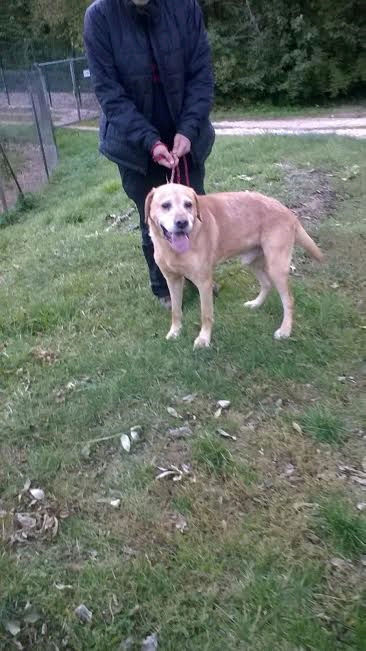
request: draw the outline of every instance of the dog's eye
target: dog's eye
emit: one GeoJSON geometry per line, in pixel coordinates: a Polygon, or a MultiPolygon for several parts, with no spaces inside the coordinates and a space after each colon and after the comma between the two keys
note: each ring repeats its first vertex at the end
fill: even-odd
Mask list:
{"type": "Polygon", "coordinates": [[[184,207],[187,209],[192,209],[193,204],[192,203],[191,201],[185,201],[184,203],[184,207]]]}
{"type": "Polygon", "coordinates": [[[162,208],[165,210],[170,210],[172,205],[170,201],[169,201],[162,203],[162,208]]]}

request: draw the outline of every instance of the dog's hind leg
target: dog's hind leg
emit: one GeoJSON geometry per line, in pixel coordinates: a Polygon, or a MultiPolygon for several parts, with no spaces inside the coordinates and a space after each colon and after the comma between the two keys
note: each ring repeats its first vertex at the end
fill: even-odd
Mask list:
{"type": "Polygon", "coordinates": [[[246,308],[247,307],[253,309],[260,307],[264,302],[272,286],[272,283],[265,269],[264,260],[263,256],[261,255],[248,265],[250,269],[256,277],[260,285],[260,291],[258,295],[254,300],[248,301],[244,304],[246,308]]]}
{"type": "Polygon", "coordinates": [[[292,251],[292,244],[275,254],[271,249],[264,251],[266,259],[266,269],[269,277],[272,283],[279,292],[283,308],[283,319],[280,327],[274,332],[274,338],[277,339],[287,338],[291,335],[293,319],[293,297],[288,283],[290,266],[292,251]]]}
{"type": "Polygon", "coordinates": [[[172,306],[172,320],[171,327],[165,339],[174,339],[178,337],[180,333],[182,325],[182,305],[184,282],[184,277],[172,275],[168,274],[166,278],[170,294],[172,306]]]}

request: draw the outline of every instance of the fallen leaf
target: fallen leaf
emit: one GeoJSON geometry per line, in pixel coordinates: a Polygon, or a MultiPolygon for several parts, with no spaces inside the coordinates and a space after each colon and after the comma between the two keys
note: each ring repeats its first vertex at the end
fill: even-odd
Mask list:
{"type": "Polygon", "coordinates": [[[92,612],[83,604],[82,604],[76,608],[74,612],[77,617],[82,621],[88,623],[92,622],[92,612]]]}
{"type": "Polygon", "coordinates": [[[54,587],[55,586],[57,590],[61,591],[69,589],[72,589],[73,587],[72,585],[59,583],[54,583],[54,587]]]}
{"type": "Polygon", "coordinates": [[[142,433],[142,427],[140,426],[135,426],[130,428],[130,435],[131,439],[133,442],[137,442],[139,439],[142,433]]]}
{"type": "Polygon", "coordinates": [[[173,407],[167,407],[167,411],[169,414],[170,415],[175,418],[180,419],[182,418],[178,413],[173,407]]]}
{"type": "Polygon", "coordinates": [[[185,396],[182,399],[183,402],[191,403],[192,402],[196,399],[197,395],[198,394],[189,394],[185,396]]]}
{"type": "Polygon", "coordinates": [[[30,488],[31,484],[31,480],[28,478],[25,482],[23,488],[23,492],[28,492],[28,491],[30,488]]]}
{"type": "Polygon", "coordinates": [[[217,433],[221,436],[225,438],[228,438],[234,441],[238,440],[237,439],[237,437],[233,435],[230,434],[224,430],[219,428],[217,431],[217,433]]]}
{"type": "Polygon", "coordinates": [[[131,443],[129,438],[126,434],[122,434],[120,438],[121,445],[123,449],[127,452],[130,452],[131,447],[131,443]]]}
{"type": "Polygon", "coordinates": [[[89,458],[91,453],[91,448],[89,444],[86,444],[81,450],[81,455],[85,458],[89,458]]]}
{"type": "Polygon", "coordinates": [[[40,501],[44,499],[45,498],[45,494],[43,490],[38,488],[34,488],[29,491],[31,495],[35,500],[40,501]]]}
{"type": "Polygon", "coordinates": [[[297,422],[293,421],[292,424],[293,429],[297,432],[297,433],[302,434],[302,429],[300,425],[297,422]]]}
{"type": "Polygon", "coordinates": [[[17,513],[15,516],[15,520],[18,525],[23,529],[33,529],[37,526],[37,522],[36,518],[32,516],[25,513],[17,513]]]}
{"type": "Polygon", "coordinates": [[[222,410],[222,408],[219,408],[214,414],[214,418],[217,419],[221,416],[222,410]]]}
{"type": "Polygon", "coordinates": [[[171,438],[175,439],[186,438],[190,436],[192,436],[193,432],[189,426],[181,426],[183,427],[176,428],[172,428],[168,429],[168,433],[171,438]]]}
{"type": "Polygon", "coordinates": [[[142,651],[156,651],[158,648],[158,637],[156,633],[153,633],[144,639],[142,643],[141,650],[142,651]]]}
{"type": "Polygon", "coordinates": [[[20,632],[21,631],[20,622],[14,620],[10,620],[5,622],[5,628],[13,637],[17,636],[20,632]]]}
{"type": "Polygon", "coordinates": [[[188,524],[185,518],[180,514],[178,514],[177,520],[175,524],[175,528],[183,534],[188,528],[188,524]]]}
{"type": "Polygon", "coordinates": [[[221,408],[222,410],[227,409],[230,407],[231,403],[229,400],[219,400],[217,403],[217,407],[221,408]]]}
{"type": "Polygon", "coordinates": [[[176,475],[176,472],[172,470],[166,470],[162,472],[155,478],[158,480],[162,479],[167,477],[176,475]]]}

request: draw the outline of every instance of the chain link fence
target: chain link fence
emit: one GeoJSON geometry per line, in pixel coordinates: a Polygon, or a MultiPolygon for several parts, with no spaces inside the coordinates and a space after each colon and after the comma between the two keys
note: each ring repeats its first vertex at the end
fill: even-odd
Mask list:
{"type": "Polygon", "coordinates": [[[15,203],[18,198],[40,189],[46,183],[57,164],[58,156],[50,109],[44,89],[43,80],[38,68],[34,68],[30,71],[12,71],[12,86],[5,91],[6,102],[0,103],[0,211],[5,212],[15,203]]]}
{"type": "MultiPolygon", "coordinates": [[[[62,126],[84,120],[96,119],[99,115],[99,106],[93,91],[87,61],[85,56],[71,58],[45,62],[35,63],[33,67],[38,70],[51,112],[54,126],[62,126]]],[[[24,86],[23,73],[17,70],[6,70],[0,63],[0,109],[7,109],[9,113],[15,115],[19,108],[23,108],[27,101],[27,90],[24,86]]]]}

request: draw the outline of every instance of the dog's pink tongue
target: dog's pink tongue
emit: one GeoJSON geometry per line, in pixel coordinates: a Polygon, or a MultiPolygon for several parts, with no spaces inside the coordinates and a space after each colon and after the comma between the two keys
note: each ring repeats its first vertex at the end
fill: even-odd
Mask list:
{"type": "Polygon", "coordinates": [[[175,234],[173,233],[171,237],[171,243],[172,247],[175,251],[179,253],[183,253],[187,251],[188,250],[190,245],[189,240],[189,238],[184,234],[175,234]]]}

